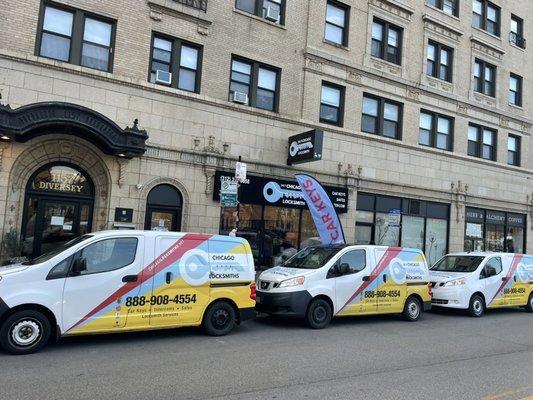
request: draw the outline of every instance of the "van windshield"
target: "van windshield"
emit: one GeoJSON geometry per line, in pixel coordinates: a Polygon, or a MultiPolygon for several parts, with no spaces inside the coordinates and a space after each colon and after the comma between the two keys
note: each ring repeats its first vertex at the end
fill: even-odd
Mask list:
{"type": "Polygon", "coordinates": [[[478,256],[446,256],[436,263],[431,269],[432,271],[451,272],[463,272],[470,273],[475,271],[484,259],[486,257],[478,256]]]}
{"type": "Polygon", "coordinates": [[[306,269],[317,269],[321,267],[331,259],[336,254],[342,249],[339,247],[334,247],[314,246],[312,247],[308,247],[303,249],[282,264],[284,267],[306,269]]]}
{"type": "Polygon", "coordinates": [[[47,261],[60,253],[77,244],[89,239],[93,235],[83,235],[61,245],[55,248],[50,251],[39,256],[33,259],[23,263],[23,265],[33,265],[41,263],[47,261]]]}

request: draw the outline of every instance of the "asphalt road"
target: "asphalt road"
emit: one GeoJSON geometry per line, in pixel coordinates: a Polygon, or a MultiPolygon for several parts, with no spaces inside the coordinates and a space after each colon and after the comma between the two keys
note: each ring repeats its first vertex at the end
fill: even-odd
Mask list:
{"type": "Polygon", "coordinates": [[[533,315],[520,310],[491,311],[480,320],[447,312],[427,313],[416,323],[405,322],[396,317],[367,317],[336,319],[327,330],[313,331],[298,323],[263,318],[245,323],[228,336],[221,338],[206,337],[197,329],[188,329],[65,339],[37,354],[26,356],[10,356],[0,353],[0,399],[99,399],[307,399],[461,399],[513,400],[533,398],[533,315]]]}

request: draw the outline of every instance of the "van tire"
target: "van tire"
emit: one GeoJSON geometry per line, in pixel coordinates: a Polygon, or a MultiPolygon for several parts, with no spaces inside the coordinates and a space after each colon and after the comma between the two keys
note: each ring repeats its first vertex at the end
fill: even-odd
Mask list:
{"type": "Polygon", "coordinates": [[[533,313],[533,292],[532,292],[529,297],[527,305],[525,307],[526,311],[533,313]]]}
{"type": "Polygon", "coordinates": [[[205,333],[211,336],[224,336],[231,332],[236,323],[236,312],[232,305],[225,301],[217,301],[209,306],[204,316],[202,325],[205,333]]]}
{"type": "Polygon", "coordinates": [[[49,341],[51,333],[51,327],[50,322],[46,316],[39,311],[31,310],[21,310],[8,317],[4,322],[0,330],[0,346],[7,352],[14,355],[19,355],[30,354],[38,351],[44,347],[49,341]]]}
{"type": "Polygon", "coordinates": [[[483,298],[479,295],[476,294],[471,297],[468,311],[470,316],[475,317],[477,318],[482,317],[485,312],[485,303],[483,298]]]}
{"type": "Polygon", "coordinates": [[[332,309],[329,303],[325,300],[320,298],[312,301],[308,307],[306,315],[306,321],[309,327],[316,329],[322,329],[328,326],[331,321],[332,317],[332,309]]]}
{"type": "Polygon", "coordinates": [[[420,301],[417,297],[411,296],[407,300],[404,306],[404,309],[402,313],[403,318],[407,321],[412,322],[418,321],[422,313],[422,306],[420,301]]]}

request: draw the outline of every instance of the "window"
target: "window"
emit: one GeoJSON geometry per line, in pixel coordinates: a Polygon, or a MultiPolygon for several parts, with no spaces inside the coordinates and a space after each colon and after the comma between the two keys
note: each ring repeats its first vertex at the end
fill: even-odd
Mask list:
{"type": "Polygon", "coordinates": [[[427,4],[437,8],[443,11],[447,14],[455,16],[458,16],[458,1],[460,0],[427,0],[426,3],[427,4]]]}
{"type": "Polygon", "coordinates": [[[372,27],[372,35],[371,52],[372,56],[400,65],[401,65],[401,55],[402,33],[402,29],[385,21],[374,19],[372,27]]]}
{"type": "Polygon", "coordinates": [[[401,139],[401,128],[402,104],[397,102],[367,94],[364,94],[363,100],[362,123],[362,132],[370,133],[397,139],[401,139]]]}
{"type": "Polygon", "coordinates": [[[494,257],[489,260],[485,265],[483,269],[480,274],[480,279],[485,279],[490,277],[499,275],[502,271],[502,267],[501,258],[499,257],[494,257]]]}
{"type": "Polygon", "coordinates": [[[481,60],[476,59],[474,67],[474,91],[480,93],[493,97],[495,97],[496,67],[481,60]]]}
{"type": "Polygon", "coordinates": [[[521,76],[511,73],[510,77],[509,86],[509,104],[522,107],[522,84],[523,80],[521,76]]]}
{"type": "Polygon", "coordinates": [[[114,238],[99,241],[89,245],[81,251],[80,258],[85,258],[87,269],[80,274],[84,275],[112,271],[126,266],[134,262],[137,246],[137,238],[114,238]]]}
{"type": "Polygon", "coordinates": [[[430,76],[449,82],[453,81],[452,80],[453,50],[448,47],[432,41],[428,42],[427,57],[427,68],[426,73],[430,76]]]}
{"type": "Polygon", "coordinates": [[[37,40],[37,54],[41,56],[104,71],[112,71],[112,60],[115,22],[91,15],[81,10],[61,8],[47,4],[42,8],[41,23],[37,40]]]}
{"type": "Polygon", "coordinates": [[[247,98],[246,104],[258,108],[273,111],[277,111],[279,98],[279,80],[280,70],[273,67],[268,66],[255,62],[237,58],[233,58],[232,63],[230,82],[230,94],[229,92],[230,101],[236,101],[237,98],[235,94],[245,94],[247,98]]]}
{"type": "Polygon", "coordinates": [[[508,146],[507,144],[508,154],[507,161],[509,165],[518,166],[520,165],[520,137],[512,135],[509,135],[508,140],[508,146]]]}
{"type": "Polygon", "coordinates": [[[523,20],[515,15],[511,15],[511,23],[510,42],[519,47],[525,50],[526,46],[526,39],[524,38],[523,27],[523,20]]]}
{"type": "Polygon", "coordinates": [[[235,4],[235,8],[245,12],[249,13],[276,23],[284,24],[285,0],[236,0],[235,4]]]}
{"type": "Polygon", "coordinates": [[[500,36],[500,8],[490,2],[486,0],[473,0],[473,26],[484,30],[496,36],[500,36]]]}
{"type": "Polygon", "coordinates": [[[422,111],[420,117],[420,123],[419,144],[446,150],[452,150],[452,138],[454,121],[452,118],[428,111],[422,111]]]}
{"type": "Polygon", "coordinates": [[[348,23],[349,7],[338,2],[328,1],[326,10],[325,33],[325,40],[340,45],[347,46],[348,42],[348,23]]]}
{"type": "Polygon", "coordinates": [[[168,85],[172,87],[191,92],[199,93],[200,89],[200,71],[202,50],[201,46],[182,41],[178,39],[154,35],[152,43],[152,55],[150,73],[150,82],[155,83],[164,83],[162,82],[156,82],[156,72],[160,71],[165,73],[169,79],[168,85]]]}
{"type": "Polygon", "coordinates": [[[342,264],[348,264],[348,271],[344,274],[352,274],[363,271],[366,266],[366,252],[363,250],[354,250],[348,252],[341,256],[339,262],[339,266],[342,266],[342,264]]]}
{"type": "Polygon", "coordinates": [[[344,92],[344,88],[343,87],[323,82],[321,90],[320,117],[320,122],[341,126],[343,125],[344,92]]]}
{"type": "Polygon", "coordinates": [[[496,132],[497,131],[474,124],[470,124],[468,134],[468,155],[489,160],[496,161],[495,143],[496,143],[496,132]]]}

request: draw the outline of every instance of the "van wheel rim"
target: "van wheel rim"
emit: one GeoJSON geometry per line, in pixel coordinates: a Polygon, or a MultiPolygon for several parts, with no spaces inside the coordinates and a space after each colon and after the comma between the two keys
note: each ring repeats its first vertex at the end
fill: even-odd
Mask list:
{"type": "Polygon", "coordinates": [[[214,312],[212,317],[212,321],[215,326],[220,329],[222,329],[226,327],[230,319],[230,317],[229,313],[225,310],[220,309],[214,312]]]}
{"type": "Polygon", "coordinates": [[[473,307],[474,311],[476,314],[480,314],[482,311],[482,304],[480,300],[478,299],[476,299],[473,303],[473,307]]]}
{"type": "Polygon", "coordinates": [[[417,318],[419,314],[419,308],[418,304],[414,301],[413,301],[409,304],[408,308],[408,312],[410,317],[413,318],[417,318]]]}
{"type": "Polygon", "coordinates": [[[37,321],[33,320],[21,320],[14,324],[11,331],[11,338],[13,342],[16,346],[23,347],[27,347],[32,345],[40,339],[41,333],[41,326],[37,321]]]}
{"type": "Polygon", "coordinates": [[[327,313],[324,307],[320,306],[318,307],[316,307],[313,313],[313,317],[315,321],[315,322],[320,323],[324,322],[326,318],[327,314],[327,313]]]}

